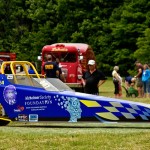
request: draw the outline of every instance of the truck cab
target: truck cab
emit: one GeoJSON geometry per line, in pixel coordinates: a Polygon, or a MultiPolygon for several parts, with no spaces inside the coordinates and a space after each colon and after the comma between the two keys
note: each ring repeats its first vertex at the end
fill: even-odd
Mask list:
{"type": "MultiPolygon", "coordinates": [[[[15,61],[16,59],[16,53],[6,52],[0,52],[0,68],[2,64],[4,61],[15,61]]],[[[6,66],[6,73],[8,71],[9,73],[10,67],[8,66],[6,66]]],[[[0,72],[1,72],[1,71],[0,70],[0,72]]]]}
{"type": "MultiPolygon", "coordinates": [[[[46,61],[46,56],[49,54],[51,54],[54,62],[55,60],[56,62],[56,58],[59,59],[59,66],[61,69],[64,75],[66,80],[66,84],[77,91],[81,91],[83,90],[82,83],[82,78],[83,72],[87,70],[87,63],[89,59],[94,59],[95,61],[95,56],[93,51],[91,47],[87,44],[81,43],[54,43],[56,44],[48,45],[44,46],[42,50],[42,58],[41,56],[42,63],[42,67],[46,61]]],[[[42,74],[44,74],[43,70],[42,69],[42,74]]]]}
{"type": "Polygon", "coordinates": [[[16,59],[16,53],[6,52],[0,52],[0,61],[15,61],[16,59]]]}

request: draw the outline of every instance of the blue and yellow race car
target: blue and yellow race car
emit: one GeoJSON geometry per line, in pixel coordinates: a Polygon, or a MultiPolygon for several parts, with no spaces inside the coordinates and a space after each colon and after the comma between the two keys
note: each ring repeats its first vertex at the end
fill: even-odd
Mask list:
{"type": "Polygon", "coordinates": [[[58,79],[46,78],[42,78],[38,73],[35,68],[30,62],[24,61],[8,61],[3,63],[1,67],[0,82],[0,98],[1,110],[0,125],[7,125],[11,120],[26,121],[36,122],[42,120],[46,119],[51,120],[65,120],[69,122],[86,121],[90,120],[104,122],[150,122],[150,105],[142,103],[128,101],[112,98],[107,97],[99,96],[76,92],[69,88],[66,84],[62,82],[58,79]],[[8,64],[11,70],[11,74],[5,74],[5,68],[8,64]],[[35,74],[29,74],[28,69],[29,67],[33,68],[35,74]],[[16,69],[16,65],[22,67],[22,72],[18,72],[16,69]]]}

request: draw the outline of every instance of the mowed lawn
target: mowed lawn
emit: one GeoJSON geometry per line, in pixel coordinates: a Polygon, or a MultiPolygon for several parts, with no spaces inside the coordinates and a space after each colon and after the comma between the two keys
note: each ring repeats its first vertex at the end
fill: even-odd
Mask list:
{"type": "MultiPolygon", "coordinates": [[[[0,127],[0,150],[150,150],[150,123],[111,123],[89,122],[79,122],[75,123],[63,122],[53,122],[49,121],[49,122],[28,123],[22,122],[13,122],[8,125],[4,127],[0,127]]],[[[112,97],[114,96],[113,91],[114,90],[112,82],[110,78],[107,82],[100,87],[100,91],[101,91],[100,95],[105,96],[112,97]]],[[[141,102],[148,103],[150,104],[150,99],[126,98],[125,92],[123,89],[124,93],[122,99],[141,102]]]]}

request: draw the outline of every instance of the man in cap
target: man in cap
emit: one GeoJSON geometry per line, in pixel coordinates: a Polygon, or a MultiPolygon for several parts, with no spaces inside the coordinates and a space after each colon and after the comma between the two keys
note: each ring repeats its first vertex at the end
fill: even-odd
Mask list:
{"type": "Polygon", "coordinates": [[[84,73],[82,78],[84,87],[84,92],[87,93],[97,95],[99,95],[99,88],[106,80],[107,79],[103,73],[104,72],[102,72],[96,68],[96,65],[95,60],[89,60],[88,63],[88,70],[84,73]]]}
{"type": "Polygon", "coordinates": [[[52,61],[52,57],[49,53],[49,55],[47,55],[47,62],[44,64],[43,69],[45,73],[47,78],[58,78],[59,76],[59,69],[57,64],[55,64],[57,63],[52,61]]]}

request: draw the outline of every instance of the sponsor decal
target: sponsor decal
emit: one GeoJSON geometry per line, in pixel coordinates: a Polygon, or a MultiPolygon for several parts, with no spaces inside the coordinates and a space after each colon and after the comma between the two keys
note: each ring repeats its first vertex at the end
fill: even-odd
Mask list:
{"type": "Polygon", "coordinates": [[[14,111],[15,112],[22,112],[24,110],[24,106],[22,106],[18,105],[16,110],[15,108],[14,111]]]}
{"type": "Polygon", "coordinates": [[[52,100],[50,95],[41,95],[35,96],[36,95],[32,96],[26,96],[25,99],[25,104],[24,102],[25,108],[26,110],[30,110],[35,112],[36,111],[45,111],[43,110],[47,109],[48,105],[51,105],[52,104],[52,100]]]}
{"type": "Polygon", "coordinates": [[[67,110],[70,114],[70,118],[69,122],[76,122],[78,121],[76,120],[81,118],[81,114],[82,112],[79,99],[75,97],[68,97],[56,95],[55,97],[54,95],[54,100],[57,101],[58,106],[59,106],[63,109],[67,110]]]}
{"type": "Polygon", "coordinates": [[[29,122],[38,122],[38,114],[29,114],[29,122]]]}
{"type": "Polygon", "coordinates": [[[44,104],[48,105],[46,104],[52,104],[52,101],[50,100],[42,100],[38,101],[26,101],[25,104],[26,106],[39,105],[46,105],[44,104]]]}
{"type": "Polygon", "coordinates": [[[11,85],[9,85],[5,87],[3,91],[3,96],[6,102],[10,105],[14,105],[16,102],[16,98],[17,94],[15,86],[11,85]]]}
{"type": "Polygon", "coordinates": [[[25,114],[18,114],[18,121],[28,121],[28,116],[25,114]]]}
{"type": "Polygon", "coordinates": [[[9,75],[8,74],[7,79],[13,79],[13,75],[9,75]]]}
{"type": "Polygon", "coordinates": [[[25,110],[24,109],[24,106],[22,106],[18,105],[17,108],[21,111],[25,110]]]}
{"type": "Polygon", "coordinates": [[[26,95],[25,100],[41,100],[45,99],[50,100],[51,98],[51,96],[49,95],[41,95],[37,96],[27,96],[26,95]]]}
{"type": "Polygon", "coordinates": [[[14,112],[20,112],[22,111],[18,109],[14,109],[14,112]]]}
{"type": "Polygon", "coordinates": [[[0,80],[0,85],[4,85],[4,80],[0,80]]]}

